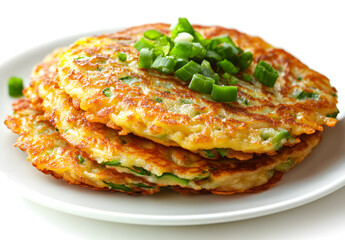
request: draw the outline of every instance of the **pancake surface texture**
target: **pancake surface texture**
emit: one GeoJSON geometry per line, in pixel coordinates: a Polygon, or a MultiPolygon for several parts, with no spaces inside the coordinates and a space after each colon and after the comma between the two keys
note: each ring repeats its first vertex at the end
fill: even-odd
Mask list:
{"type": "Polygon", "coordinates": [[[243,50],[253,52],[253,61],[245,73],[253,75],[256,64],[262,59],[270,64],[281,74],[273,87],[266,87],[254,78],[251,82],[243,81],[242,73],[238,75],[238,101],[226,103],[215,102],[207,95],[190,90],[187,84],[172,75],[161,74],[153,69],[146,70],[138,68],[138,52],[133,46],[136,41],[141,38],[144,32],[150,29],[156,29],[165,34],[169,35],[169,24],[152,24],[131,28],[115,34],[79,39],[60,55],[58,65],[59,85],[85,113],[85,117],[90,121],[102,123],[119,131],[120,136],[132,133],[166,146],[178,146],[196,153],[201,153],[205,150],[212,150],[211,159],[220,157],[215,149],[229,149],[229,158],[234,157],[243,160],[251,159],[253,153],[275,154],[282,145],[291,146],[299,143],[301,135],[323,131],[323,125],[334,126],[337,120],[328,116],[336,112],[336,90],[331,86],[327,78],[311,69],[283,50],[275,48],[256,37],[252,37],[234,30],[217,27],[194,26],[206,39],[226,34],[243,50]],[[279,145],[273,141],[273,137],[262,138],[262,133],[269,131],[273,136],[284,130],[289,132],[290,137],[285,138],[279,145]],[[127,54],[127,60],[123,62],[118,59],[119,52],[127,54]],[[107,96],[103,93],[106,88],[108,92],[107,96]]]}

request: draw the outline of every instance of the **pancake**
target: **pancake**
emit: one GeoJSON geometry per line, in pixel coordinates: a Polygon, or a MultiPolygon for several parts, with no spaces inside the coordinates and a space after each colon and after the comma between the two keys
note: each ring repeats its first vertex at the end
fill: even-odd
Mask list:
{"type": "Polygon", "coordinates": [[[242,73],[237,75],[238,80],[238,101],[227,103],[215,102],[208,95],[196,92],[188,88],[188,84],[169,74],[163,74],[151,69],[138,69],[138,51],[132,46],[148,29],[156,29],[165,34],[169,34],[169,24],[149,24],[128,29],[114,34],[83,38],[77,41],[60,55],[58,64],[59,86],[73,99],[73,103],[85,111],[84,115],[88,121],[102,123],[113,129],[120,130],[119,135],[131,133],[166,146],[178,146],[208,158],[219,158],[218,149],[226,150],[229,158],[235,157],[241,160],[247,160],[253,157],[253,153],[275,154],[283,146],[291,146],[299,143],[302,135],[323,131],[323,125],[333,127],[338,121],[330,116],[337,111],[336,89],[332,87],[326,77],[312,70],[284,50],[275,48],[258,37],[253,37],[235,30],[218,27],[194,26],[195,30],[202,34],[206,39],[226,34],[242,49],[253,53],[253,61],[245,73],[253,75],[255,67],[260,60],[268,62],[278,71],[280,75],[274,87],[268,87],[255,80],[249,82],[243,81],[242,73]],[[290,136],[278,142],[274,141],[275,136],[284,131],[288,131],[290,136]],[[116,57],[119,52],[127,54],[127,60],[123,62],[116,57]],[[271,137],[261,137],[264,132],[269,132],[271,137]],[[103,90],[108,90],[110,94],[104,95],[103,90]]]}
{"type": "Polygon", "coordinates": [[[277,182],[277,177],[303,160],[319,142],[321,137],[320,132],[302,137],[302,142],[293,147],[284,147],[275,156],[257,155],[247,161],[224,158],[216,160],[211,160],[203,158],[199,155],[177,147],[166,147],[151,141],[131,134],[121,136],[119,130],[115,130],[102,124],[90,122],[84,117],[84,111],[76,107],[75,102],[58,86],[59,80],[56,66],[58,61],[56,57],[61,51],[57,51],[34,69],[32,76],[31,87],[25,91],[25,95],[37,105],[41,104],[47,118],[51,118],[51,123],[59,132],[61,137],[71,145],[87,154],[89,158],[118,172],[132,174],[146,181],[159,186],[170,186],[181,191],[206,191],[219,194],[227,194],[252,191],[252,189],[267,184],[277,182]]]}
{"type": "Polygon", "coordinates": [[[13,105],[14,111],[14,115],[7,118],[5,124],[14,132],[20,135],[15,146],[28,153],[28,160],[40,171],[46,174],[50,174],[57,179],[62,179],[69,183],[97,190],[107,190],[124,192],[128,194],[152,194],[159,191],[158,187],[130,174],[119,173],[114,170],[108,169],[102,165],[90,160],[86,154],[69,145],[61,138],[59,133],[45,118],[42,111],[37,111],[30,105],[30,101],[26,99],[17,100],[13,105]]]}

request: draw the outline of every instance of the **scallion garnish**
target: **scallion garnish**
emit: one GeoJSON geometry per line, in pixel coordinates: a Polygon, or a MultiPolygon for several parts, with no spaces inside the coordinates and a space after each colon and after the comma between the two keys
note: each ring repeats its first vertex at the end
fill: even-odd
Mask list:
{"type": "Polygon", "coordinates": [[[77,155],[76,159],[77,158],[78,159],[80,164],[82,164],[86,161],[85,160],[81,155],[77,155]]]}
{"type": "Polygon", "coordinates": [[[222,60],[222,58],[219,54],[212,50],[207,50],[205,55],[205,59],[212,63],[215,63],[222,60]]]}
{"type": "Polygon", "coordinates": [[[18,97],[23,96],[22,92],[23,88],[23,80],[21,78],[15,77],[11,77],[8,81],[8,87],[9,95],[12,97],[18,97]]]}
{"type": "Polygon", "coordinates": [[[214,84],[213,85],[211,95],[214,100],[221,102],[232,102],[237,100],[237,86],[221,86],[214,84]]]}
{"type": "Polygon", "coordinates": [[[171,38],[174,39],[178,36],[179,33],[185,32],[191,34],[194,38],[195,32],[192,26],[187,19],[188,18],[180,18],[179,17],[178,22],[171,31],[171,38]]]}
{"type": "Polygon", "coordinates": [[[252,61],[253,57],[252,53],[249,52],[245,52],[239,56],[237,64],[241,71],[242,71],[248,68],[250,65],[252,61]]]}
{"type": "Polygon", "coordinates": [[[212,90],[213,85],[215,82],[216,81],[212,79],[204,76],[200,74],[194,74],[190,83],[188,87],[193,90],[199,92],[207,94],[210,94],[212,90]]]}
{"type": "Polygon", "coordinates": [[[187,64],[188,62],[188,60],[181,58],[177,58],[176,60],[176,64],[174,69],[175,71],[180,68],[187,64]]]}
{"type": "Polygon", "coordinates": [[[175,43],[180,42],[193,42],[194,38],[192,35],[186,32],[181,32],[183,33],[179,33],[177,37],[174,40],[175,43]]]}
{"type": "Polygon", "coordinates": [[[220,157],[223,157],[227,155],[228,151],[228,149],[222,148],[217,148],[218,153],[222,156],[220,157]]]}
{"type": "Polygon", "coordinates": [[[144,38],[142,38],[138,40],[134,45],[134,47],[139,51],[143,48],[145,48],[152,49],[156,47],[152,44],[153,43],[149,41],[144,38]]]}
{"type": "Polygon", "coordinates": [[[216,51],[222,58],[227,59],[234,63],[236,63],[238,60],[238,55],[240,52],[236,46],[230,43],[226,42],[220,46],[216,48],[216,51]]]}
{"type": "Polygon", "coordinates": [[[223,76],[224,79],[226,79],[226,84],[229,85],[236,85],[238,82],[238,78],[228,73],[224,73],[223,76]]]}
{"type": "Polygon", "coordinates": [[[127,55],[123,53],[120,53],[120,51],[117,55],[120,61],[123,62],[127,60],[127,55]]]}
{"type": "Polygon", "coordinates": [[[158,56],[153,63],[151,67],[156,70],[162,73],[168,74],[172,72],[173,71],[176,64],[176,59],[172,57],[168,56],[167,57],[159,56],[158,56]]]}
{"type": "Polygon", "coordinates": [[[139,53],[139,57],[138,64],[140,68],[144,68],[147,69],[151,68],[151,67],[153,60],[153,52],[151,48],[151,50],[147,48],[142,48],[139,53]]]}
{"type": "Polygon", "coordinates": [[[175,76],[179,77],[180,79],[184,81],[188,81],[188,80],[192,79],[193,75],[197,73],[201,70],[201,66],[197,63],[192,60],[185,65],[176,71],[175,72],[175,76]]]}
{"type": "Polygon", "coordinates": [[[310,98],[310,99],[314,99],[314,100],[318,99],[319,95],[320,94],[312,92],[306,91],[302,91],[297,97],[297,99],[302,100],[310,98]]]}
{"type": "Polygon", "coordinates": [[[112,93],[110,88],[106,88],[102,90],[102,93],[107,97],[111,97],[112,95],[112,93]]]}
{"type": "Polygon", "coordinates": [[[336,118],[339,113],[339,110],[336,111],[336,112],[329,114],[325,115],[328,117],[332,118],[336,118]]]}
{"type": "Polygon", "coordinates": [[[149,30],[144,33],[144,37],[145,37],[151,40],[155,40],[163,35],[162,33],[154,29],[150,30],[149,30]]]}
{"type": "MultiPolygon", "coordinates": [[[[140,68],[148,69],[152,68],[162,73],[167,74],[172,73],[183,81],[190,81],[189,88],[196,91],[207,94],[211,93],[212,98],[217,101],[228,102],[237,100],[237,88],[234,86],[218,86],[219,83],[227,85],[236,85],[238,80],[235,74],[248,68],[252,62],[253,56],[251,52],[245,52],[236,45],[229,36],[225,35],[215,37],[210,39],[206,39],[199,33],[194,30],[193,27],[186,18],[179,18],[177,24],[171,28],[171,38],[156,30],[152,29],[145,32],[143,37],[138,40],[133,46],[139,51],[139,58],[138,62],[140,68]],[[220,80],[219,72],[223,74],[220,80]]],[[[262,61],[257,65],[255,77],[261,82],[267,86],[273,86],[279,74],[267,63],[262,61]]],[[[252,77],[243,73],[243,81],[252,82],[252,77]]]]}
{"type": "Polygon", "coordinates": [[[183,58],[186,59],[190,58],[191,54],[192,54],[192,50],[193,46],[192,43],[186,42],[177,42],[170,52],[169,55],[171,56],[175,56],[179,58],[183,58]]]}
{"type": "Polygon", "coordinates": [[[266,86],[271,87],[273,87],[276,81],[279,76],[279,73],[268,63],[264,61],[260,61],[257,65],[254,72],[254,77],[258,79],[260,82],[266,86]]]}
{"type": "Polygon", "coordinates": [[[223,71],[231,74],[235,74],[238,73],[239,69],[240,68],[235,67],[233,63],[232,63],[226,59],[223,60],[218,62],[218,64],[223,70],[223,71]]]}
{"type": "Polygon", "coordinates": [[[251,82],[252,81],[252,77],[248,74],[243,74],[243,80],[247,82],[251,82]]]}

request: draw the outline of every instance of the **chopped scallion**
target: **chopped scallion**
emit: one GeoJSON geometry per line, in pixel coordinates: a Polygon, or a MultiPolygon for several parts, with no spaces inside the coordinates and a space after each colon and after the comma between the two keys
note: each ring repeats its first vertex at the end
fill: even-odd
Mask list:
{"type": "Polygon", "coordinates": [[[102,90],[102,93],[107,97],[111,97],[112,96],[112,92],[110,88],[106,88],[102,90]]]}
{"type": "Polygon", "coordinates": [[[234,63],[236,63],[238,60],[238,55],[240,51],[239,51],[237,47],[230,43],[226,42],[220,46],[216,48],[216,51],[222,58],[227,59],[234,63]]]}
{"type": "Polygon", "coordinates": [[[338,109],[336,112],[329,114],[325,115],[328,117],[332,118],[336,118],[340,111],[338,109]]]}
{"type": "Polygon", "coordinates": [[[218,65],[223,69],[223,71],[231,74],[235,74],[238,73],[239,69],[240,68],[235,67],[231,62],[226,59],[223,60],[219,62],[218,61],[218,65]]]}
{"type": "Polygon", "coordinates": [[[180,79],[184,81],[188,81],[188,80],[192,79],[192,78],[195,73],[199,73],[201,69],[201,65],[200,65],[192,60],[185,65],[176,71],[175,70],[175,75],[180,78],[180,79]]]}
{"type": "Polygon", "coordinates": [[[219,86],[215,84],[213,84],[213,86],[211,94],[212,98],[216,101],[223,102],[232,102],[237,100],[237,86],[219,86]]]}
{"type": "Polygon", "coordinates": [[[163,35],[162,33],[154,29],[150,30],[149,30],[144,33],[144,37],[145,37],[151,40],[155,40],[163,35]]]}
{"type": "Polygon", "coordinates": [[[123,62],[127,60],[127,55],[123,53],[120,53],[120,51],[117,55],[120,61],[123,62]]]}
{"type": "Polygon", "coordinates": [[[203,150],[204,153],[207,158],[214,158],[215,156],[215,154],[210,150],[203,150]]]}
{"type": "Polygon", "coordinates": [[[297,97],[297,99],[302,100],[310,98],[308,99],[314,99],[314,100],[318,99],[319,95],[320,94],[312,92],[306,91],[302,91],[297,97]]]}
{"type": "Polygon", "coordinates": [[[220,157],[225,157],[227,155],[228,151],[228,149],[222,148],[217,148],[218,153],[222,156],[220,157]]]}
{"type": "Polygon", "coordinates": [[[153,63],[151,67],[156,70],[162,73],[168,74],[172,72],[173,71],[176,64],[176,59],[172,57],[168,56],[169,57],[158,56],[153,63]]]}
{"type": "Polygon", "coordinates": [[[252,53],[248,52],[244,52],[244,53],[240,55],[238,59],[237,64],[241,71],[242,71],[248,68],[250,65],[252,61],[253,57],[252,53]]]}
{"type": "Polygon", "coordinates": [[[276,81],[279,76],[279,73],[268,63],[264,61],[260,61],[257,65],[254,72],[254,77],[258,79],[260,82],[266,86],[271,87],[273,87],[276,81]]]}
{"type": "Polygon", "coordinates": [[[187,19],[188,18],[180,18],[179,17],[178,22],[171,31],[171,38],[174,39],[178,36],[179,33],[186,32],[194,36],[195,34],[194,30],[192,26],[187,19]]]}
{"type": "Polygon", "coordinates": [[[77,155],[77,159],[79,160],[80,164],[82,164],[86,161],[85,160],[81,155],[77,155]]]}
{"type": "Polygon", "coordinates": [[[243,80],[247,82],[252,82],[252,77],[248,74],[243,74],[243,80]]]}
{"type": "Polygon", "coordinates": [[[104,181],[102,181],[106,184],[112,189],[114,190],[118,190],[128,192],[132,192],[133,190],[133,189],[125,185],[121,184],[116,184],[104,181]]]}
{"type": "Polygon", "coordinates": [[[229,85],[236,85],[238,82],[238,78],[228,73],[224,73],[223,76],[224,79],[226,79],[226,84],[229,85]]]}
{"type": "Polygon", "coordinates": [[[153,61],[153,51],[147,48],[142,48],[139,53],[139,57],[138,64],[140,68],[148,69],[152,67],[151,66],[153,61]]]}
{"type": "Polygon", "coordinates": [[[134,45],[135,48],[139,51],[143,48],[153,49],[155,47],[152,42],[149,41],[144,38],[142,38],[138,40],[134,45]]]}
{"type": "Polygon", "coordinates": [[[200,74],[194,74],[190,83],[188,87],[193,90],[199,92],[207,94],[210,94],[212,90],[213,85],[215,82],[216,81],[212,79],[204,76],[200,74]]]}
{"type": "Polygon", "coordinates": [[[192,43],[186,42],[177,42],[172,49],[169,54],[171,56],[175,56],[179,58],[182,58],[187,59],[191,57],[192,51],[193,46],[192,43]]]}
{"type": "Polygon", "coordinates": [[[205,55],[205,59],[212,63],[215,63],[222,60],[221,56],[219,54],[212,50],[207,50],[205,55]]]}
{"type": "Polygon", "coordinates": [[[12,97],[18,97],[23,96],[22,92],[23,88],[23,80],[21,78],[15,77],[11,77],[8,81],[8,87],[9,95],[12,97]]]}
{"type": "Polygon", "coordinates": [[[114,160],[110,161],[101,163],[104,165],[113,166],[117,166],[121,165],[121,162],[116,160],[114,160]]]}

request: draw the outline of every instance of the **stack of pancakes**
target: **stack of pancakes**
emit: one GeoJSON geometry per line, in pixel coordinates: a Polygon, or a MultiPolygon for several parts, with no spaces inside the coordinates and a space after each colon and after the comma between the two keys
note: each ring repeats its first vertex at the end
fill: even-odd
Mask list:
{"type": "Polygon", "coordinates": [[[337,121],[333,116],[337,111],[336,90],[331,86],[327,78],[310,69],[285,51],[273,47],[257,37],[252,37],[234,30],[218,27],[194,26],[206,39],[226,34],[242,49],[253,53],[254,59],[246,73],[252,75],[256,65],[261,59],[269,63],[281,74],[274,87],[266,87],[254,79],[250,82],[244,81],[238,76],[238,102],[222,103],[213,101],[208,95],[196,92],[188,88],[188,84],[171,75],[162,74],[152,69],[139,69],[138,64],[138,52],[133,46],[146,30],[155,29],[169,36],[169,24],[151,24],[132,28],[112,34],[79,39],[69,47],[56,50],[34,68],[30,86],[23,92],[27,98],[16,101],[13,105],[15,114],[7,118],[6,125],[20,136],[15,145],[28,153],[28,158],[37,169],[73,184],[98,189],[124,192],[130,194],[152,194],[168,188],[182,193],[203,192],[226,194],[263,191],[280,181],[283,174],[302,161],[320,141],[324,125],[333,127],[337,121]],[[127,58],[123,63],[117,56],[118,52],[126,54],[127,58]],[[289,133],[282,138],[278,138],[281,132],[289,133]]]}

